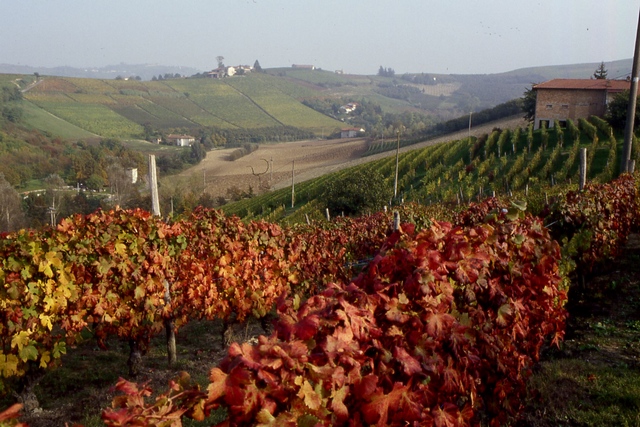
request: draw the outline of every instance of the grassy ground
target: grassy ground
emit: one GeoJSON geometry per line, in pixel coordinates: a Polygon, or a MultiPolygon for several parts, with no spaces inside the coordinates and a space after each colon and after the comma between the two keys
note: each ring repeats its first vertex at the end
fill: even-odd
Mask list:
{"type": "MultiPolygon", "coordinates": [[[[531,381],[531,389],[522,418],[512,424],[517,427],[592,427],[640,427],[640,238],[632,235],[625,257],[610,265],[606,272],[588,277],[587,288],[597,287],[601,292],[573,293],[566,338],[560,349],[549,349],[544,353],[531,381]]],[[[127,378],[128,344],[113,340],[107,350],[99,350],[90,338],[83,343],[68,350],[61,367],[47,373],[36,389],[43,410],[23,419],[32,427],[50,427],[78,423],[88,427],[103,425],[100,418],[102,409],[109,407],[115,394],[112,387],[120,377],[127,378]]],[[[167,369],[166,352],[162,337],[155,339],[144,359],[145,369],[134,381],[147,382],[155,391],[164,391],[168,381],[182,371],[188,372],[194,381],[206,388],[209,369],[219,363],[226,353],[222,322],[193,322],[179,330],[177,338],[178,365],[167,369]]],[[[243,325],[234,325],[233,336],[240,342],[264,332],[256,321],[243,325]]],[[[184,426],[191,427],[214,425],[224,418],[224,413],[215,413],[202,423],[185,420],[184,426]]],[[[0,407],[5,408],[13,402],[7,395],[0,403],[0,407]]]]}
{"type": "MultiPolygon", "coordinates": [[[[166,391],[169,380],[177,377],[180,372],[184,371],[189,373],[193,381],[205,389],[209,382],[208,375],[211,367],[216,366],[226,354],[223,335],[223,322],[191,322],[177,332],[178,363],[172,368],[167,368],[167,354],[163,336],[154,339],[147,354],[143,357],[144,369],[136,378],[128,377],[127,361],[129,349],[127,343],[111,339],[107,350],[100,350],[90,338],[75,348],[68,349],[60,367],[47,373],[35,389],[42,409],[31,415],[22,417],[21,421],[27,422],[30,427],[57,427],[78,424],[88,427],[104,426],[101,420],[101,410],[110,407],[115,394],[113,388],[120,377],[143,384],[147,383],[155,391],[161,392],[166,391]]],[[[251,321],[246,324],[232,326],[232,336],[238,341],[245,341],[264,332],[257,321],[251,321]]],[[[194,427],[214,425],[225,418],[224,412],[214,412],[207,420],[200,422],[185,420],[184,427],[194,427]]],[[[0,401],[0,408],[7,408],[14,401],[10,395],[0,401]]]]}
{"type": "Polygon", "coordinates": [[[635,427],[640,426],[640,241],[637,236],[631,236],[625,257],[609,267],[607,272],[589,278],[586,285],[587,289],[598,288],[600,292],[571,292],[569,309],[570,315],[565,340],[560,349],[552,350],[545,354],[534,375],[526,412],[519,426],[541,427],[562,426],[604,426],[635,427]]]}

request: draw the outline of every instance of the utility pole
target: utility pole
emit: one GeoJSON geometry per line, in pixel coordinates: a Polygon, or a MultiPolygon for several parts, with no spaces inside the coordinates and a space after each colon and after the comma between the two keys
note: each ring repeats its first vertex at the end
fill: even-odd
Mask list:
{"type": "Polygon", "coordinates": [[[630,94],[626,121],[624,142],[623,149],[623,153],[620,166],[620,173],[629,172],[629,162],[631,158],[632,146],[632,141],[634,130],[634,126],[639,76],[638,76],[640,57],[640,14],[639,16],[635,45],[633,65],[632,69],[630,94]]]}

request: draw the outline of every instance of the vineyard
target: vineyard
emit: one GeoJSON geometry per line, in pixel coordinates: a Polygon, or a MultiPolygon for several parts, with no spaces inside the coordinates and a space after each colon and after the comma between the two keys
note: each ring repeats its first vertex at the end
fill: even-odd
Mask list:
{"type": "MultiPolygon", "coordinates": [[[[148,123],[159,129],[214,127],[222,129],[249,128],[263,128],[286,125],[314,131],[339,128],[342,124],[303,105],[292,95],[313,94],[316,90],[297,88],[295,84],[286,84],[269,75],[239,77],[229,83],[211,79],[174,79],[161,82],[154,81],[146,82],[136,81],[46,77],[25,94],[25,99],[34,105],[75,126],[95,134],[106,137],[136,138],[142,136],[142,126],[148,123]]],[[[32,125],[38,127],[33,121],[32,125]]]]}
{"type": "MultiPolygon", "coordinates": [[[[181,425],[181,420],[203,421],[215,415],[220,426],[251,425],[269,426],[400,425],[451,426],[506,425],[518,419],[523,409],[529,380],[543,350],[559,346],[565,334],[566,306],[574,296],[603,291],[588,287],[584,279],[620,255],[628,236],[638,230],[638,181],[629,174],[610,181],[613,169],[596,154],[589,160],[591,175],[604,182],[588,184],[583,191],[551,191],[545,195],[530,184],[526,202],[507,192],[470,203],[471,195],[490,193],[466,176],[498,170],[515,192],[567,163],[581,140],[610,161],[615,157],[614,139],[599,141],[607,123],[586,121],[561,132],[495,131],[483,142],[445,144],[405,156],[402,168],[424,163],[459,165],[439,171],[441,183],[433,193],[453,205],[405,203],[394,213],[381,212],[357,218],[338,218],[288,226],[258,219],[244,221],[216,210],[197,209],[191,215],[166,221],[141,210],[114,210],[63,219],[56,227],[0,235],[1,317],[0,387],[4,393],[16,395],[28,413],[38,407],[37,384],[84,341],[103,348],[115,339],[127,343],[129,379],[135,379],[144,367],[146,351],[164,333],[169,366],[179,364],[175,333],[197,322],[222,322],[226,334],[235,324],[255,319],[272,332],[251,343],[230,342],[225,359],[211,368],[207,384],[195,384],[185,373],[171,382],[167,391],[155,393],[146,385],[120,380],[116,387],[119,392],[102,416],[105,425],[181,425]]],[[[0,422],[17,423],[19,405],[0,413],[0,422]]],[[[571,163],[562,179],[574,178],[575,165],[571,163]]],[[[378,167],[392,167],[387,159],[378,167]]]]}
{"type": "MultiPolygon", "coordinates": [[[[438,144],[400,154],[398,168],[398,193],[403,202],[413,202],[425,205],[446,205],[453,208],[494,195],[509,195],[528,202],[530,207],[540,208],[542,199],[578,188],[579,168],[579,153],[582,148],[587,148],[587,180],[602,183],[612,180],[619,164],[621,137],[617,137],[607,122],[597,117],[592,117],[588,120],[569,121],[566,128],[541,129],[534,132],[532,128],[496,129],[487,136],[465,138],[445,144],[438,144]]],[[[357,170],[376,170],[386,178],[380,185],[387,188],[394,188],[395,158],[390,156],[343,170],[295,185],[295,206],[291,208],[291,186],[255,197],[223,206],[224,213],[236,215],[246,219],[261,219],[292,224],[305,221],[307,217],[318,221],[325,217],[325,207],[319,204],[326,184],[339,182],[357,170]]],[[[379,142],[370,144],[370,154],[396,149],[396,140],[391,140],[381,147],[379,142]]],[[[638,159],[637,143],[631,158],[638,159]]],[[[342,212],[331,212],[331,216],[339,216],[342,212]]],[[[415,142],[406,139],[406,145],[415,142]]]]}

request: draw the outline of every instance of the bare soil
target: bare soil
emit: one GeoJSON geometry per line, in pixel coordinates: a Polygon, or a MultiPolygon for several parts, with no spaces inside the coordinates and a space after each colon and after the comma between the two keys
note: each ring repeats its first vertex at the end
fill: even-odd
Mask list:
{"type": "MultiPolygon", "coordinates": [[[[394,151],[363,157],[368,148],[366,140],[360,138],[330,140],[311,140],[292,142],[263,144],[255,151],[235,161],[228,160],[235,149],[223,149],[210,151],[200,164],[182,173],[182,177],[193,177],[201,182],[204,177],[207,192],[216,197],[220,196],[225,197],[228,190],[234,187],[242,191],[249,191],[250,186],[255,193],[288,186],[291,182],[292,171],[295,167],[295,181],[300,182],[349,167],[394,155],[394,151]],[[272,160],[273,173],[269,173],[269,165],[272,160]]],[[[471,135],[476,136],[488,133],[496,127],[513,129],[526,126],[527,122],[519,117],[514,117],[471,128],[471,135]]],[[[409,151],[444,142],[452,141],[466,137],[469,132],[465,130],[402,148],[401,152],[409,151]]]]}

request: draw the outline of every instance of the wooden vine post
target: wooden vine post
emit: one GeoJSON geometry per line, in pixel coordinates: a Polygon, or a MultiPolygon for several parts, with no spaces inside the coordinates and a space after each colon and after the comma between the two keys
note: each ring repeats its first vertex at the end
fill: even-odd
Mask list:
{"type": "MultiPolygon", "coordinates": [[[[155,155],[149,155],[149,170],[151,190],[152,212],[153,216],[161,216],[159,201],[157,173],[155,155]]],[[[172,318],[171,317],[164,320],[166,333],[167,347],[168,365],[173,366],[177,361],[177,356],[175,332],[175,326],[172,318]]],[[[164,282],[165,292],[164,297],[164,301],[167,305],[171,303],[170,284],[165,278],[164,282]]]]}
{"type": "Polygon", "coordinates": [[[580,153],[580,162],[579,191],[583,191],[586,184],[586,180],[587,158],[587,149],[585,148],[581,148],[580,153]]]}

